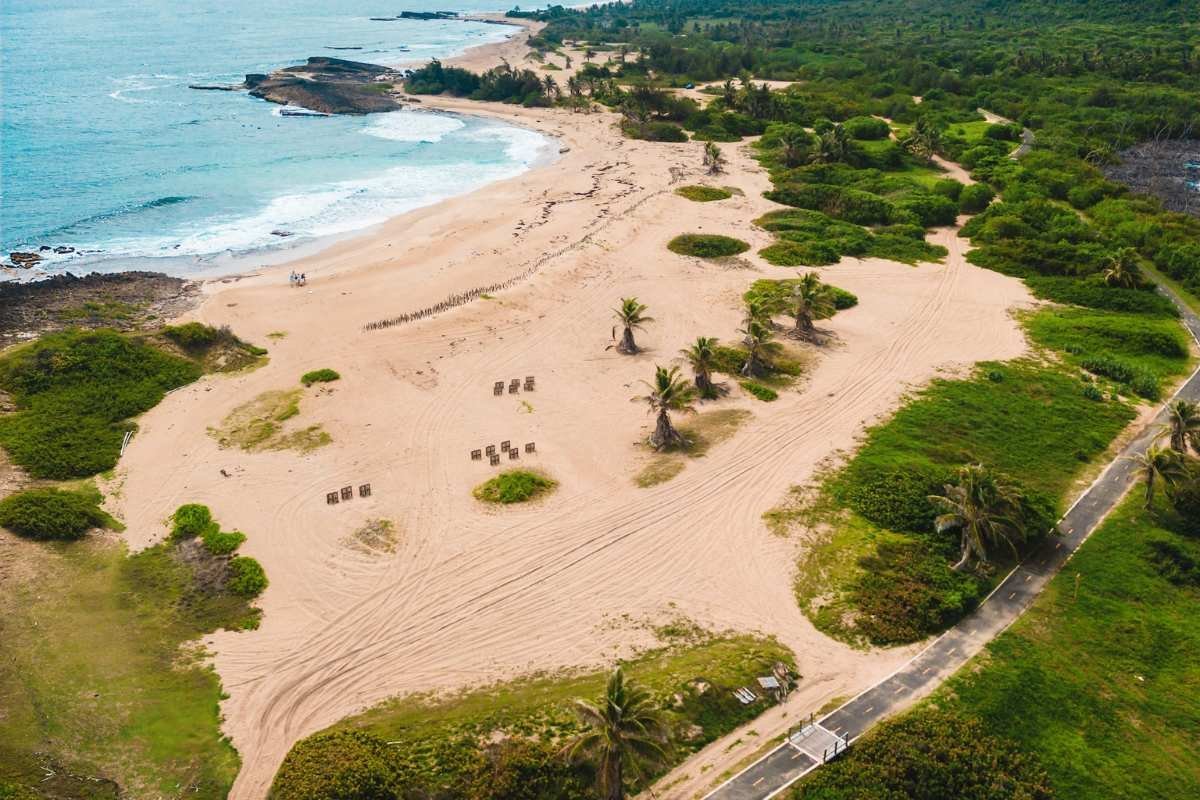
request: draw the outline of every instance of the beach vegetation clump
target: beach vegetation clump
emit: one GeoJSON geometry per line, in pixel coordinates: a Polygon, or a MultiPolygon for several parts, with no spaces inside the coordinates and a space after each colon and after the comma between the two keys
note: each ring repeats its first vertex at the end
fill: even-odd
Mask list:
{"type": "Polygon", "coordinates": [[[768,402],[772,402],[778,398],[778,394],[774,389],[754,381],[746,380],[738,383],[745,391],[761,401],[768,402]]]}
{"type": "Polygon", "coordinates": [[[768,262],[777,266],[822,266],[836,263],[846,256],[861,258],[875,257],[911,264],[922,262],[939,262],[948,254],[944,246],[926,243],[924,229],[919,225],[906,223],[868,228],[852,223],[837,220],[817,211],[801,210],[782,210],[769,213],[755,221],[757,225],[776,234],[778,240],[758,253],[768,262]]]}
{"type": "Polygon", "coordinates": [[[0,442],[13,460],[36,478],[61,479],[87,477],[112,468],[118,459],[125,433],[134,427],[127,420],[154,407],[168,391],[196,380],[203,370],[193,361],[169,354],[138,338],[103,329],[49,334],[0,358],[0,388],[11,395],[18,412],[0,418],[0,442]]]}
{"type": "Polygon", "coordinates": [[[300,415],[301,389],[268,391],[237,407],[225,417],[220,426],[209,430],[222,447],[235,447],[252,452],[264,450],[294,450],[306,452],[329,443],[333,440],[319,424],[291,429],[284,423],[300,415]]]}
{"type": "Polygon", "coordinates": [[[726,236],[711,234],[685,234],[676,237],[668,243],[668,249],[678,254],[700,258],[710,259],[728,257],[740,254],[748,250],[749,246],[745,241],[726,236]]]}
{"type": "Polygon", "coordinates": [[[323,368],[305,373],[301,378],[301,382],[305,387],[321,382],[332,382],[340,379],[340,374],[333,370],[328,368],[323,368]]]}
{"type": "Polygon", "coordinates": [[[727,189],[716,187],[700,185],[690,185],[676,189],[675,193],[687,199],[698,202],[709,202],[722,200],[732,198],[732,193],[727,189]]]}
{"type": "Polygon", "coordinates": [[[54,488],[35,488],[14,493],[0,500],[0,526],[26,538],[64,540],[78,539],[91,529],[116,527],[115,521],[99,507],[100,497],[98,492],[83,490],[72,491],[54,488]]]}
{"type": "MultiPolygon", "coordinates": [[[[206,507],[188,504],[171,516],[171,524],[181,532],[134,554],[114,537],[84,537],[66,547],[44,548],[16,541],[22,568],[0,580],[0,609],[5,619],[5,668],[0,670],[0,695],[6,698],[5,713],[0,720],[4,780],[43,787],[48,763],[65,779],[55,779],[55,791],[66,797],[117,796],[117,789],[139,797],[169,794],[178,786],[190,786],[188,794],[211,800],[226,797],[239,768],[239,756],[221,732],[221,685],[197,639],[219,629],[240,630],[257,626],[261,614],[250,602],[266,583],[261,567],[250,559],[211,551],[207,542],[217,527],[206,507]]],[[[88,509],[72,507],[71,513],[52,507],[51,523],[77,522],[53,532],[64,535],[100,518],[88,509]]],[[[226,545],[241,534],[218,534],[226,545]]]]}
{"type": "Polygon", "coordinates": [[[740,427],[752,418],[752,413],[746,409],[734,408],[724,408],[697,414],[677,428],[686,446],[673,448],[665,448],[655,453],[634,477],[634,482],[640,489],[667,482],[685,470],[687,459],[704,457],[711,447],[732,437],[740,427]]]}
{"type": "Polygon", "coordinates": [[[476,498],[484,502],[500,504],[509,504],[525,502],[547,494],[557,488],[557,482],[543,474],[532,470],[515,469],[503,472],[478,486],[473,493],[476,498]]]}
{"type": "Polygon", "coordinates": [[[174,326],[167,326],[161,331],[164,337],[182,350],[185,355],[198,361],[206,372],[230,372],[258,366],[265,362],[263,358],[267,353],[265,349],[250,344],[237,337],[227,325],[215,327],[195,321],[174,326]]]}
{"type": "MultiPolygon", "coordinates": [[[[596,797],[597,764],[589,759],[568,759],[563,746],[587,729],[576,712],[577,701],[605,698],[609,670],[538,675],[449,695],[411,697],[388,701],[296,743],[278,771],[270,795],[275,800],[312,800],[335,797],[343,775],[362,776],[368,785],[387,785],[391,791],[493,800],[517,797],[560,800],[591,800],[596,797]]],[[[756,683],[755,677],[772,674],[777,663],[794,670],[793,655],[775,639],[711,634],[684,621],[661,628],[670,643],[622,662],[624,675],[645,690],[648,710],[661,715],[664,738],[671,742],[660,761],[626,777],[626,793],[641,791],[674,765],[753,718],[776,701],[768,695],[749,705],[739,702],[731,690],[756,683]]]]}

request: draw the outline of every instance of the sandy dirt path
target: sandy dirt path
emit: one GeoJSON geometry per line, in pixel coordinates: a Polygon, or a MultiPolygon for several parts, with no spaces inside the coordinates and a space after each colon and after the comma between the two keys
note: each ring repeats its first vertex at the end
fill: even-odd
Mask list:
{"type": "MultiPolygon", "coordinates": [[[[643,490],[633,485],[651,420],[629,397],[697,334],[735,339],[741,294],[756,277],[793,275],[750,256],[732,267],[676,256],[664,244],[680,232],[735,234],[760,248],[772,239],[749,221],[775,206],[761,197],[768,179],[741,147],[726,146],[731,171],[717,181],[745,192],[732,200],[698,205],[672,194],[673,186],[702,181],[699,144],[663,145],[621,139],[612,116],[488,106],[486,112],[552,133],[569,151],[552,165],[391,221],[377,231],[293,264],[209,284],[197,317],[272,348],[268,366],[239,376],[206,378],[173,394],[146,416],[119,470],[124,483],[118,507],[134,547],[163,537],[165,516],[182,502],[207,502],[223,525],[248,533],[243,551],[261,560],[271,581],[259,631],[213,635],[207,640],[226,691],[225,728],[244,760],[233,798],[261,798],[292,742],[388,697],[419,691],[462,688],[545,669],[603,664],[652,642],[641,621],[683,614],[708,627],[772,633],[795,651],[803,678],[800,697],[818,702],[867,687],[906,660],[911,650],[859,652],[819,635],[797,609],[790,586],[799,543],[770,535],[760,518],[830,455],[853,446],[864,425],[895,408],[904,393],[944,369],[1020,354],[1026,346],[1008,311],[1029,300],[1019,282],[966,264],[963,243],[948,229],[933,236],[952,250],[946,264],[912,267],[876,260],[851,260],[822,271],[826,280],[859,294],[860,304],[829,323],[838,341],[822,351],[804,385],[769,405],[735,394],[712,407],[744,407],[755,415],[740,432],[668,483],[643,490]],[[323,366],[340,371],[341,381],[307,393],[293,426],[322,424],[333,443],[310,453],[222,450],[208,433],[231,409],[264,391],[296,386],[299,374],[323,366]],[[532,508],[491,510],[474,501],[470,489],[496,472],[468,451],[505,440],[537,442],[537,455],[521,461],[545,469],[562,483],[557,493],[532,508]],[[435,304],[450,294],[531,271],[516,287],[418,323],[366,333],[364,323],[435,304]],[[648,352],[628,358],[609,350],[612,307],[630,294],[648,304],[657,321],[640,338],[648,352]],[[372,517],[394,520],[400,537],[395,553],[370,556],[346,546],[346,537],[372,517]],[[492,382],[536,375],[535,393],[493,397],[492,382]],[[368,481],[373,496],[329,507],[324,493],[368,481]],[[291,268],[308,273],[308,287],[291,289],[285,277],[291,268]]],[[[483,111],[478,104],[433,100],[428,105],[483,111]]]]}

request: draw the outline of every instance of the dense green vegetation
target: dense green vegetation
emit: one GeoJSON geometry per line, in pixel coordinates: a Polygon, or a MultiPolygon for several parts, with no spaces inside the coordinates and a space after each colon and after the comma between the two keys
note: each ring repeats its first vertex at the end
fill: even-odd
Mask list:
{"type": "Polygon", "coordinates": [[[155,406],[169,390],[198,379],[202,371],[196,363],[166,353],[139,339],[107,330],[56,332],[0,358],[0,388],[12,395],[19,412],[0,418],[0,442],[13,460],[35,477],[61,479],[90,476],[115,466],[125,432],[133,427],[127,420],[155,406]]]}
{"type": "Polygon", "coordinates": [[[1195,795],[1200,789],[1200,695],[1193,690],[1200,678],[1200,663],[1193,657],[1200,645],[1200,620],[1195,613],[1200,585],[1179,578],[1179,563],[1200,563],[1200,545],[1184,519],[1162,501],[1150,512],[1143,510],[1135,493],[1088,539],[1066,568],[1036,600],[1030,610],[920,708],[864,737],[844,760],[804,781],[796,797],[810,798],[879,797],[910,798],[1048,796],[972,793],[964,787],[976,781],[985,786],[1017,766],[1030,777],[1044,771],[1055,796],[1075,798],[1125,797],[1134,800],[1195,795]],[[949,772],[914,783],[913,773],[944,769],[949,772]],[[946,760],[929,758],[930,748],[946,753],[946,760]]]}
{"type": "Polygon", "coordinates": [[[875,800],[932,800],[951,797],[957,800],[1047,800],[1054,796],[1046,771],[1038,761],[1008,740],[988,733],[982,724],[972,718],[934,709],[923,709],[883,723],[859,740],[847,755],[821,769],[800,784],[791,796],[797,800],[846,800],[868,798],[875,800]]]}
{"type": "Polygon", "coordinates": [[[749,245],[743,241],[727,236],[711,234],[685,234],[673,238],[668,244],[668,249],[678,254],[692,256],[700,258],[716,258],[727,257],[739,254],[749,249],[749,245]]]}
{"type": "MultiPolygon", "coordinates": [[[[212,552],[207,541],[216,525],[205,506],[182,506],[173,517],[173,534],[167,541],[131,555],[114,542],[93,538],[52,547],[24,544],[18,551],[22,566],[0,585],[0,614],[4,616],[5,658],[0,661],[0,693],[6,712],[0,716],[0,785],[36,787],[34,798],[78,798],[130,796],[186,796],[216,799],[226,797],[238,767],[238,755],[219,732],[221,686],[194,640],[220,628],[235,630],[257,626],[259,612],[248,603],[266,585],[262,569],[253,559],[212,552]],[[47,783],[47,771],[58,776],[47,783]]],[[[241,541],[242,534],[218,534],[241,541]]]]}
{"type": "Polygon", "coordinates": [[[732,193],[727,189],[701,185],[690,185],[676,189],[675,193],[687,199],[699,202],[709,202],[727,199],[732,197],[732,193]]]}
{"type": "Polygon", "coordinates": [[[0,526],[26,538],[68,540],[81,538],[87,531],[97,528],[115,528],[118,524],[98,506],[102,498],[96,490],[87,488],[68,491],[54,488],[21,490],[0,500],[0,526]]]}
{"type": "Polygon", "coordinates": [[[326,382],[332,382],[340,379],[341,375],[334,370],[326,368],[306,372],[301,378],[301,383],[305,386],[310,386],[315,383],[326,382]]]}
{"type": "MultiPolygon", "coordinates": [[[[483,800],[520,797],[536,800],[591,800],[595,795],[593,767],[588,763],[570,764],[561,752],[563,743],[582,729],[570,706],[577,697],[593,701],[601,696],[607,675],[603,671],[543,676],[497,685],[445,698],[408,697],[391,701],[296,744],[279,771],[270,796],[275,800],[326,800],[342,798],[429,796],[483,800]]],[[[658,630],[659,636],[678,640],[675,645],[637,657],[624,665],[625,674],[649,691],[653,703],[660,708],[673,734],[665,765],[631,781],[630,789],[639,789],[671,765],[760,713],[763,702],[743,706],[730,690],[753,683],[755,676],[770,674],[776,662],[793,663],[788,650],[775,642],[746,636],[709,637],[683,621],[658,630]]]]}
{"type": "Polygon", "coordinates": [[[516,469],[503,472],[475,488],[474,496],[483,502],[506,504],[525,502],[553,491],[557,483],[546,476],[531,470],[516,469]]]}
{"type": "Polygon", "coordinates": [[[912,264],[923,261],[939,262],[947,255],[945,247],[926,243],[924,229],[916,225],[890,225],[869,229],[857,224],[833,219],[818,211],[800,210],[787,210],[768,213],[756,221],[757,225],[775,233],[780,240],[759,252],[767,262],[779,266],[817,266],[835,264],[844,256],[881,258],[912,264]]]}

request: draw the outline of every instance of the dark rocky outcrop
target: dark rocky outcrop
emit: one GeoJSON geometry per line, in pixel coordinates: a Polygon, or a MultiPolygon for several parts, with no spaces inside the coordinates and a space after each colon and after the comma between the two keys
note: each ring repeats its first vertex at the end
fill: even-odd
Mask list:
{"type": "Polygon", "coordinates": [[[459,15],[455,12],[443,11],[424,12],[416,11],[403,11],[400,15],[401,19],[429,20],[452,19],[457,19],[459,15]]]}
{"type": "Polygon", "coordinates": [[[401,103],[389,94],[391,78],[399,82],[400,76],[385,66],[328,57],[310,57],[305,64],[277,70],[269,75],[251,74],[246,76],[245,86],[253,96],[284,105],[295,105],[314,111],[331,114],[361,114],[397,110],[401,103]]]}
{"type": "Polygon", "coordinates": [[[0,282],[0,347],[19,341],[27,340],[41,333],[71,327],[111,327],[128,330],[161,326],[163,320],[175,317],[194,306],[199,301],[199,284],[158,273],[133,271],[111,274],[94,273],[81,278],[67,273],[29,283],[0,282]]]}
{"type": "Polygon", "coordinates": [[[18,252],[11,252],[9,256],[12,263],[18,267],[29,267],[37,263],[42,260],[42,256],[34,252],[18,252]]]}

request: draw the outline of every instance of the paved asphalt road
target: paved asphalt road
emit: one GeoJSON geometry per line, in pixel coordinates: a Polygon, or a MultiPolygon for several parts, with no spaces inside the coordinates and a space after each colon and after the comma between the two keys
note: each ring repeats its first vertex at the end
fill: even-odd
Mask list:
{"type": "MultiPolygon", "coordinates": [[[[1154,420],[1129,443],[1089,489],[1081,495],[1057,526],[1062,535],[1049,537],[1043,546],[1023,561],[971,615],[946,632],[894,674],[819,720],[819,726],[850,742],[897,709],[930,692],[1014,621],[1118,502],[1136,479],[1136,467],[1128,458],[1143,451],[1159,436],[1166,419],[1165,404],[1154,420]]],[[[763,800],[777,794],[823,763],[799,750],[786,739],[778,747],[706,796],[706,800],[763,800]]],[[[1200,318],[1168,290],[1163,289],[1180,308],[1185,325],[1200,344],[1200,318]]],[[[1200,400],[1200,369],[1192,375],[1177,394],[1180,399],[1200,400]]]]}

